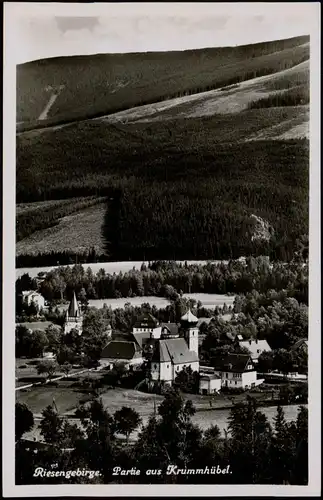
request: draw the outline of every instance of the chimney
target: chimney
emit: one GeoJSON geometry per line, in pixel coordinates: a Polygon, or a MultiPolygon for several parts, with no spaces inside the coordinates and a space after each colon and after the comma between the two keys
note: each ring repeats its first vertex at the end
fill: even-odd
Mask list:
{"type": "Polygon", "coordinates": [[[250,339],[249,341],[249,345],[251,345],[252,341],[250,339]]]}
{"type": "Polygon", "coordinates": [[[258,339],[256,339],[256,344],[258,344],[258,339]]]}

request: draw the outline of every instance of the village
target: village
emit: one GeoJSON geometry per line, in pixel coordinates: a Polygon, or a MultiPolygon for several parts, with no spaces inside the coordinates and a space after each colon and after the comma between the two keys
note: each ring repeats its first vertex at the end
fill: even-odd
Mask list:
{"type": "MultiPolygon", "coordinates": [[[[58,345],[60,338],[74,339],[74,344],[78,343],[77,337],[82,337],[84,319],[87,313],[76,298],[75,292],[63,315],[63,322],[61,326],[45,320],[43,313],[48,307],[43,296],[35,290],[28,290],[21,293],[24,306],[34,308],[37,321],[18,323],[17,327],[32,336],[42,331],[46,334],[55,332],[55,341],[44,346],[38,353],[38,374],[45,373],[45,383],[51,382],[55,379],[54,374],[60,372],[68,376],[82,371],[82,365],[93,371],[128,373],[137,373],[136,384],[133,389],[160,394],[184,375],[195,377],[194,392],[204,396],[217,395],[223,392],[237,393],[257,388],[263,384],[266,378],[274,382],[282,378],[286,381],[297,381],[306,382],[307,375],[298,372],[296,367],[287,371],[271,370],[269,374],[259,370],[257,361],[266,353],[271,353],[272,349],[265,339],[251,338],[245,339],[240,333],[233,339],[229,334],[226,343],[226,350],[206,359],[203,349],[203,342],[206,336],[205,329],[215,319],[211,317],[197,317],[188,306],[186,312],[180,317],[178,322],[160,322],[149,312],[144,311],[135,318],[131,330],[122,334],[113,330],[111,324],[104,323],[104,331],[99,332],[101,349],[92,366],[80,361],[85,352],[79,352],[78,360],[63,355],[58,345]]],[[[17,390],[32,389],[32,384],[24,383],[20,380],[28,382],[28,378],[18,376],[24,371],[19,369],[16,375],[17,390]]],[[[301,339],[296,342],[292,349],[307,354],[307,339],[301,339]]],[[[220,319],[226,322],[235,317],[235,312],[220,315],[220,319]]],[[[44,383],[43,378],[35,384],[44,383]]]]}

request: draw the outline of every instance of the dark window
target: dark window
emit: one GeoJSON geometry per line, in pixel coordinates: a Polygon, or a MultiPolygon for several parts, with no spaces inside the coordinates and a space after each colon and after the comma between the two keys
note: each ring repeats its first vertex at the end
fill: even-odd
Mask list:
{"type": "Polygon", "coordinates": [[[155,363],[154,368],[155,369],[157,369],[157,365],[155,363]]]}

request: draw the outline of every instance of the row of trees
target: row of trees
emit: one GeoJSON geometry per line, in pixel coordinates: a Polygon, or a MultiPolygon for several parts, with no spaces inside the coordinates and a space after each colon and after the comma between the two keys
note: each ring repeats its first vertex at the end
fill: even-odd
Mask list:
{"type": "MultiPolygon", "coordinates": [[[[174,262],[155,262],[148,265],[143,264],[140,269],[122,273],[109,274],[102,268],[96,273],[86,266],[78,265],[71,267],[59,267],[49,272],[39,287],[40,293],[49,301],[64,299],[70,300],[75,291],[79,300],[86,302],[89,299],[102,299],[141,296],[161,296],[171,300],[175,300],[184,293],[245,294],[255,290],[261,294],[269,290],[288,290],[288,296],[294,296],[299,302],[308,303],[308,267],[302,259],[286,265],[280,262],[270,263],[266,257],[246,258],[246,263],[238,261],[231,261],[227,263],[189,264],[178,264],[174,262]]],[[[24,275],[16,281],[16,287],[17,300],[23,289],[30,289],[37,286],[36,282],[24,275]]]]}
{"type": "Polygon", "coordinates": [[[249,109],[254,109],[274,107],[285,106],[295,106],[309,104],[310,98],[309,85],[300,85],[298,86],[283,92],[272,94],[265,98],[260,99],[256,101],[252,101],[249,105],[249,109]]]}
{"type": "Polygon", "coordinates": [[[228,432],[224,438],[216,422],[203,432],[192,420],[195,410],[191,401],[186,401],[176,390],[170,389],[158,409],[141,428],[134,444],[127,443],[132,432],[137,429],[141,420],[138,414],[129,408],[123,408],[111,416],[103,406],[102,401],[96,400],[78,409],[79,425],[71,424],[51,407],[44,409],[40,423],[41,433],[47,444],[35,453],[23,444],[23,434],[32,429],[33,423],[32,415],[26,407],[18,404],[16,408],[16,484],[62,483],[62,479],[58,477],[50,478],[33,477],[34,469],[39,466],[50,471],[53,463],[57,464],[56,470],[75,470],[84,468],[99,472],[99,476],[90,479],[85,477],[63,478],[64,483],[134,483],[257,484],[308,484],[308,436],[307,409],[300,406],[296,421],[287,422],[282,408],[278,407],[272,426],[266,416],[256,408],[255,402],[251,397],[247,403],[233,405],[229,419],[228,432]],[[230,468],[230,474],[217,475],[165,474],[169,465],[184,469],[209,469],[217,463],[221,469],[230,468]],[[113,476],[113,467],[140,470],[140,475],[113,476]],[[125,445],[118,438],[118,433],[127,436],[125,445]],[[147,469],[155,471],[151,476],[146,475],[147,469]]]}

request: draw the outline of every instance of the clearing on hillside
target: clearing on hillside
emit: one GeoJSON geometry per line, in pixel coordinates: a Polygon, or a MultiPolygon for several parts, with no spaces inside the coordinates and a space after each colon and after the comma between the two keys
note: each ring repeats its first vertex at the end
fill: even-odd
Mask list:
{"type": "Polygon", "coordinates": [[[106,203],[101,203],[74,214],[62,218],[57,225],[43,230],[37,231],[30,236],[18,242],[16,246],[16,255],[27,254],[34,255],[39,253],[73,251],[71,252],[82,252],[94,248],[96,252],[101,254],[105,253],[105,244],[102,232],[106,210],[106,203]]]}

